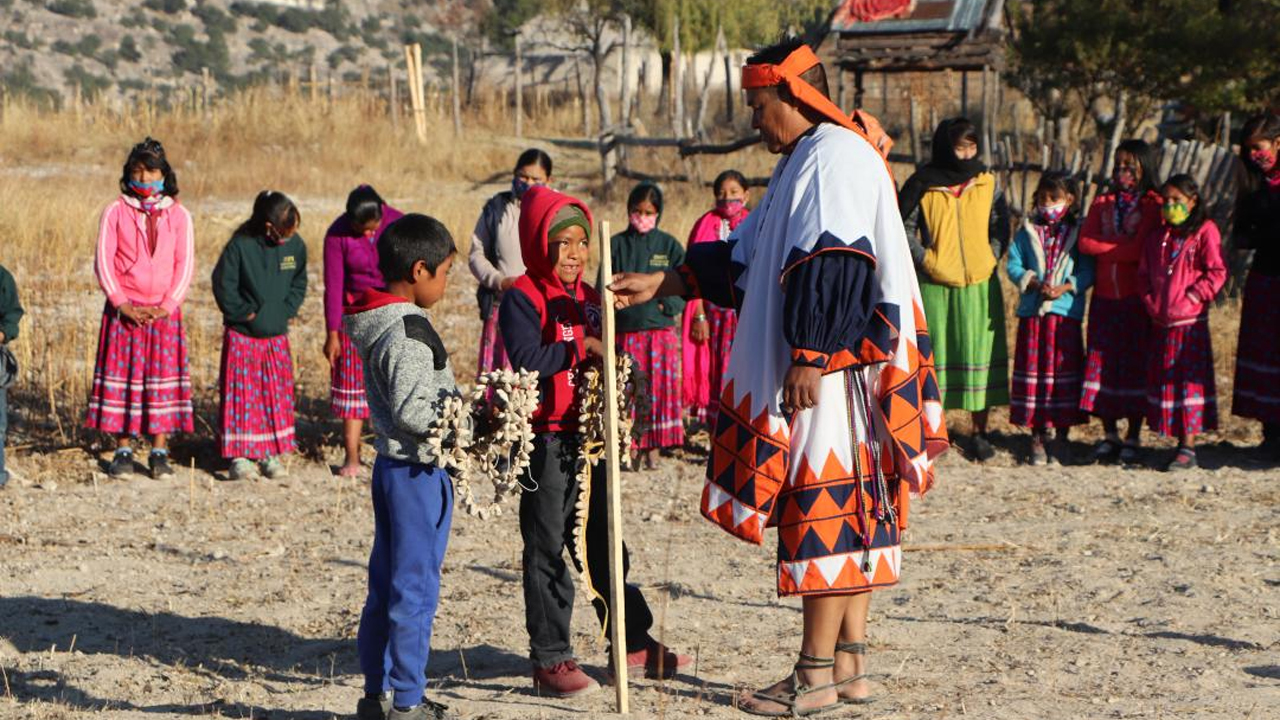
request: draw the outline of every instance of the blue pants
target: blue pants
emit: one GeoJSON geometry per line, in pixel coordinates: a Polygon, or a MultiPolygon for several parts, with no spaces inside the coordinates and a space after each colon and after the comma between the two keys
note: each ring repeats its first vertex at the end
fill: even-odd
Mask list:
{"type": "Polygon", "coordinates": [[[375,533],[368,571],[368,594],[358,630],[357,644],[366,693],[394,692],[394,705],[401,707],[417,705],[423,699],[431,633],[439,596],[441,571],[451,525],[454,489],[447,473],[433,466],[379,457],[374,466],[372,484],[375,533]]]}

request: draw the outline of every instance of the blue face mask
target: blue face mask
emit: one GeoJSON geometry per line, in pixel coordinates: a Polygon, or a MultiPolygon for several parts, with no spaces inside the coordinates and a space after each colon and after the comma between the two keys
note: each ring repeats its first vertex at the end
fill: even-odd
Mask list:
{"type": "Polygon", "coordinates": [[[532,184],[519,178],[515,178],[512,182],[512,190],[517,199],[522,198],[525,193],[532,187],[532,184]]]}
{"type": "Polygon", "coordinates": [[[152,182],[142,182],[130,180],[128,184],[130,190],[142,198],[146,199],[153,198],[160,195],[164,188],[164,180],[160,179],[152,182]]]}

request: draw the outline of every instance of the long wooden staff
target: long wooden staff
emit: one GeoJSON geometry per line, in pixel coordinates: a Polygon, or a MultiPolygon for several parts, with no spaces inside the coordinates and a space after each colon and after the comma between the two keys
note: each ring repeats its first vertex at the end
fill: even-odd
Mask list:
{"type": "Polygon", "coordinates": [[[619,406],[615,341],[615,317],[613,293],[607,288],[612,276],[610,224],[606,221],[600,221],[598,228],[601,252],[601,306],[602,324],[605,455],[607,482],[606,498],[608,519],[610,606],[612,658],[615,682],[617,712],[624,715],[629,712],[626,651],[621,479],[619,452],[620,446],[618,423],[619,406]]]}

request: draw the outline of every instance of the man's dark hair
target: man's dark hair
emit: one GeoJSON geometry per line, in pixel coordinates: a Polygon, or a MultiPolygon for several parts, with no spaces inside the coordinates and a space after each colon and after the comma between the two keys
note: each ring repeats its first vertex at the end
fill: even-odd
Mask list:
{"type": "Polygon", "coordinates": [[[163,194],[175,198],[179,192],[176,175],[168,162],[165,150],[161,142],[148,136],[144,141],[133,146],[123,166],[120,186],[122,193],[134,197],[138,197],[129,186],[132,172],[136,165],[150,170],[159,170],[163,175],[163,194]]]}
{"type": "Polygon", "coordinates": [[[377,243],[380,270],[385,282],[404,281],[411,279],[414,266],[421,261],[433,275],[444,261],[456,252],[456,246],[451,235],[444,225],[434,218],[415,213],[406,215],[392,223],[384,230],[377,243]]]}
{"type": "Polygon", "coordinates": [[[375,222],[381,222],[385,201],[371,185],[360,185],[349,193],[346,205],[346,213],[349,221],[355,227],[360,227],[375,222]]]}
{"type": "MultiPolygon", "coordinates": [[[[806,44],[801,37],[791,37],[759,50],[747,59],[746,65],[775,65],[780,64],[796,50],[806,44]]],[[[825,96],[830,97],[827,77],[824,66],[820,63],[809,70],[801,74],[800,78],[811,85],[825,96]]],[[[789,102],[793,102],[794,98],[785,86],[779,86],[778,91],[779,97],[789,102]]]]}

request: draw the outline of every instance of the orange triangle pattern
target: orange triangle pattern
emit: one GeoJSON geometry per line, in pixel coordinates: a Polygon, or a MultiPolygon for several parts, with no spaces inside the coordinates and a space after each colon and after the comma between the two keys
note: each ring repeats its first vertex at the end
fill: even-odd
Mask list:
{"type": "Polygon", "coordinates": [[[712,440],[711,454],[701,505],[703,515],[732,535],[760,545],[777,496],[786,479],[790,453],[788,436],[784,429],[770,431],[770,418],[767,408],[752,417],[752,399],[749,393],[734,404],[734,383],[731,379],[721,393],[721,406],[712,440]]]}

